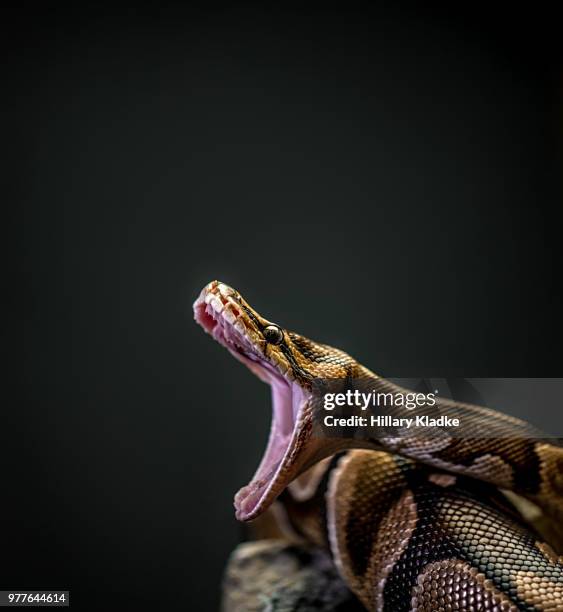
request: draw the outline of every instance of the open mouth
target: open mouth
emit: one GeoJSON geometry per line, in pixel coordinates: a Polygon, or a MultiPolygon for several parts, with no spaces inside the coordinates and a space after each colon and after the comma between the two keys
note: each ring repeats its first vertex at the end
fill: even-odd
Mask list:
{"type": "Polygon", "coordinates": [[[253,519],[266,509],[285,487],[295,474],[295,454],[310,394],[296,379],[289,363],[264,338],[262,328],[269,323],[262,319],[244,303],[236,291],[214,280],[202,292],[194,304],[194,318],[213,338],[228,349],[234,357],[243,363],[262,380],[271,386],[272,398],[272,422],[267,446],[259,466],[250,483],[239,490],[234,501],[237,519],[245,521],[253,519]]]}

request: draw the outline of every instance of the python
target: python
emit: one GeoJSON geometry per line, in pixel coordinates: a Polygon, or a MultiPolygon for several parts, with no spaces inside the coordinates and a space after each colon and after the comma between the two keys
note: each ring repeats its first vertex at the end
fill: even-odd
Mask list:
{"type": "MultiPolygon", "coordinates": [[[[272,389],[272,422],[267,447],[251,482],[235,494],[235,509],[238,520],[251,521],[266,512],[279,497],[288,524],[307,541],[329,550],[340,575],[369,611],[384,612],[455,610],[492,612],[498,610],[563,611],[563,571],[561,525],[563,518],[563,448],[528,423],[487,408],[436,397],[434,418],[455,414],[473,436],[463,439],[451,435],[447,427],[435,427],[439,438],[422,436],[362,438],[314,435],[312,397],[314,380],[366,378],[377,392],[397,394],[409,392],[369,370],[344,351],[310,340],[263,317],[234,289],[215,280],[204,288],[194,305],[194,318],[210,335],[272,389]],[[528,498],[543,511],[543,521],[530,525],[511,501],[518,495],[528,498]]],[[[395,405],[388,410],[394,418],[409,418],[407,408],[395,405]]]]}

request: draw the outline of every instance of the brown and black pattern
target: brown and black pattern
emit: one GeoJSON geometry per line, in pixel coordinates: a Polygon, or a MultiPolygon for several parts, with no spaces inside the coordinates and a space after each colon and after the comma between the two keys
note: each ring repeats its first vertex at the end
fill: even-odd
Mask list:
{"type": "MultiPolygon", "coordinates": [[[[431,455],[431,460],[436,466],[492,483],[517,492],[538,504],[550,515],[558,520],[563,519],[563,448],[548,441],[524,438],[451,438],[448,443],[441,448],[434,449],[431,455]]],[[[414,451],[408,455],[416,457],[418,452],[414,451]]]]}
{"type": "MultiPolygon", "coordinates": [[[[308,541],[325,548],[329,548],[329,539],[327,524],[325,496],[332,473],[337,467],[340,460],[346,453],[338,453],[328,460],[326,465],[313,467],[309,472],[315,471],[317,467],[322,467],[322,476],[310,494],[301,499],[288,487],[279,497],[286,511],[287,520],[294,532],[308,541]]],[[[308,478],[307,472],[297,480],[302,481],[308,478]]]]}
{"type": "Polygon", "coordinates": [[[517,612],[518,608],[506,595],[495,588],[491,581],[467,563],[451,559],[427,564],[417,579],[417,583],[412,590],[413,595],[409,608],[418,612],[435,612],[439,610],[485,610],[495,612],[517,612]]]}
{"type": "MultiPolygon", "coordinates": [[[[445,427],[438,430],[418,431],[414,434],[401,436],[391,442],[380,437],[372,440],[374,448],[384,447],[389,451],[404,455],[436,468],[482,480],[513,491],[530,499],[557,521],[563,521],[563,447],[558,439],[550,438],[525,421],[487,408],[438,398],[436,406],[425,408],[425,413],[432,417],[446,416],[459,419],[462,425],[460,430],[445,427]]],[[[387,392],[397,393],[405,390],[388,381],[376,378],[373,383],[375,389],[387,392]]],[[[409,416],[403,407],[394,407],[388,410],[392,416],[401,417],[409,416]]]]}
{"type": "Polygon", "coordinates": [[[556,610],[563,610],[563,565],[550,547],[537,541],[537,535],[526,526],[513,508],[508,515],[506,500],[494,487],[465,478],[434,472],[417,464],[373,451],[352,451],[347,454],[342,470],[333,472],[332,493],[327,499],[334,537],[333,552],[347,582],[368,609],[395,612],[418,610],[556,610]]]}

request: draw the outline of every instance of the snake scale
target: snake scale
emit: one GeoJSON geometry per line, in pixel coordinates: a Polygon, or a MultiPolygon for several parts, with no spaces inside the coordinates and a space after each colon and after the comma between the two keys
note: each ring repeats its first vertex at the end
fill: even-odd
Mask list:
{"type": "Polygon", "coordinates": [[[472,436],[459,438],[445,434],[438,442],[423,437],[358,439],[314,435],[312,385],[314,380],[359,377],[370,380],[376,389],[393,390],[393,384],[370,371],[347,354],[284,329],[261,316],[232,287],[214,280],[203,289],[194,306],[195,320],[272,389],[273,418],[267,448],[252,481],[235,495],[236,517],[243,522],[256,519],[275,503],[283,527],[328,550],[345,582],[368,610],[398,612],[409,610],[424,611],[563,611],[563,561],[556,541],[544,542],[536,528],[527,522],[502,490],[527,499],[542,510],[556,533],[563,518],[563,447],[542,437],[526,422],[486,408],[439,398],[435,414],[455,414],[465,421],[472,436]]]}

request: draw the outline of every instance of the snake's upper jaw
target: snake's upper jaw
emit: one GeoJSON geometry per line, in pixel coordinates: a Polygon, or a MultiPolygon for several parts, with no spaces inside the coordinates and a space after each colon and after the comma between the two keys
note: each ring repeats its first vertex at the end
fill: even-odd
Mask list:
{"type": "Polygon", "coordinates": [[[236,515],[239,520],[246,521],[254,519],[268,507],[298,473],[307,458],[303,452],[306,440],[311,436],[310,393],[302,383],[297,381],[292,371],[265,340],[262,331],[269,323],[249,307],[236,291],[224,284],[214,281],[205,287],[194,304],[194,317],[207,333],[224,346],[262,380],[270,384],[272,392],[272,423],[267,447],[259,466],[251,482],[236,493],[235,502],[236,515]]]}

